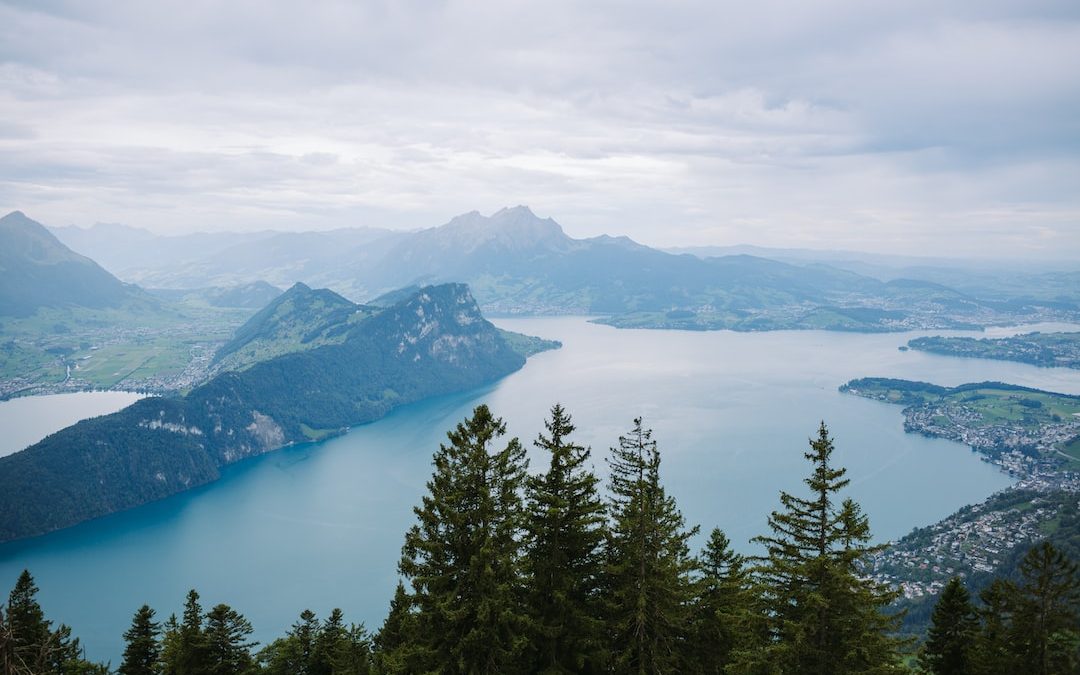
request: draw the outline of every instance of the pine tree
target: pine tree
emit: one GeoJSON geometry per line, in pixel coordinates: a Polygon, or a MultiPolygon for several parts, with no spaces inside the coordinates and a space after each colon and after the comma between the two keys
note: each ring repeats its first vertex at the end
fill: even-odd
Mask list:
{"type": "Polygon", "coordinates": [[[603,571],[602,549],[605,538],[605,509],[597,489],[599,480],[588,466],[589,450],[568,440],[575,428],[570,416],[556,403],[545,425],[548,435],[540,435],[533,445],[550,453],[550,465],[547,473],[527,479],[527,577],[529,585],[530,651],[527,669],[532,672],[553,673],[585,673],[598,671],[603,660],[604,636],[599,600],[600,581],[603,571]]]}
{"type": "Polygon", "coordinates": [[[752,648],[751,640],[754,635],[749,582],[744,565],[744,558],[731,549],[729,539],[720,529],[713,529],[697,564],[699,577],[695,584],[690,645],[692,670],[702,673],[722,673],[740,649],[752,648]]]}
{"type": "Polygon", "coordinates": [[[967,589],[959,577],[953,577],[944,587],[933,611],[926,642],[919,657],[919,663],[922,668],[933,675],[967,675],[974,672],[972,653],[979,629],[978,618],[967,589]]]}
{"type": "Polygon", "coordinates": [[[620,673],[644,673],[677,672],[682,669],[689,618],[692,562],[686,542],[698,529],[688,530],[673,498],[667,495],[660,481],[660,454],[651,432],[643,427],[641,418],[637,418],[629,435],[619,437],[619,448],[611,448],[610,511],[613,520],[606,552],[609,617],[614,671],[620,673]]]}
{"type": "Polygon", "coordinates": [[[309,675],[333,675],[346,672],[344,668],[335,668],[339,652],[342,648],[342,644],[347,638],[347,630],[343,622],[343,614],[339,608],[335,608],[317,631],[308,670],[309,675]]]}
{"type": "Polygon", "coordinates": [[[180,625],[176,640],[176,651],[173,663],[176,675],[206,675],[210,662],[209,657],[207,640],[203,625],[203,617],[202,608],[199,602],[199,594],[192,588],[187,595],[180,625]]]}
{"type": "Polygon", "coordinates": [[[160,624],[153,620],[155,611],[147,605],[143,605],[134,615],[131,626],[124,634],[126,645],[123,655],[123,660],[118,671],[120,675],[156,675],[159,671],[160,647],[158,643],[158,636],[160,632],[160,624]]]}
{"type": "Polygon", "coordinates": [[[1012,630],[1012,616],[1016,587],[1010,582],[1003,579],[996,579],[980,593],[981,606],[977,610],[981,627],[976,637],[971,655],[974,673],[981,675],[1012,675],[1020,666],[1010,645],[1010,634],[1012,630]]]}
{"type": "Polygon", "coordinates": [[[379,673],[399,673],[416,672],[418,669],[412,659],[412,647],[417,641],[415,631],[415,617],[412,601],[403,584],[399,579],[394,596],[391,601],[390,610],[381,628],[376,634],[374,640],[374,660],[379,673]]]}
{"type": "Polygon", "coordinates": [[[6,614],[6,627],[8,634],[8,646],[4,660],[11,664],[13,668],[43,671],[47,666],[53,634],[50,622],[45,619],[42,609],[36,598],[38,589],[29,571],[24,569],[9,595],[6,614]]]}
{"type": "Polygon", "coordinates": [[[495,673],[510,670],[524,647],[520,547],[523,520],[521,494],[526,466],[523,448],[515,437],[499,450],[492,444],[506,432],[503,421],[494,417],[486,405],[479,405],[470,417],[448,433],[449,445],[442,444],[434,457],[435,470],[427,486],[429,493],[414,510],[419,522],[407,532],[399,571],[412,583],[417,625],[412,644],[424,669],[454,673],[495,673]]]}
{"type": "Polygon", "coordinates": [[[180,650],[181,646],[180,627],[179,622],[174,612],[164,623],[162,628],[160,664],[162,675],[177,675],[180,650]]]}
{"type": "Polygon", "coordinates": [[[830,461],[834,447],[823,422],[805,457],[814,467],[806,482],[811,494],[807,499],[781,491],[782,511],[773,511],[767,523],[774,534],[755,538],[768,552],[757,569],[771,622],[770,660],[781,672],[814,675],[885,672],[898,668],[897,643],[890,635],[897,623],[881,611],[896,595],[858,577],[858,561],[876,548],[866,545],[870,538],[868,520],[850,498],[837,505],[836,494],[849,484],[845,469],[832,467],[830,461]]]}
{"type": "Polygon", "coordinates": [[[109,675],[110,671],[105,665],[87,661],[82,647],[79,638],[73,636],[70,626],[63,624],[50,636],[50,643],[43,655],[46,661],[45,667],[40,670],[34,670],[35,674],[76,675],[109,675]]]}
{"type": "Polygon", "coordinates": [[[1020,660],[1027,665],[1026,671],[1035,675],[1048,675],[1052,673],[1074,673],[1077,668],[1077,651],[1080,646],[1080,581],[1077,564],[1069,560],[1050,543],[1044,541],[1031,549],[1021,562],[1020,569],[1023,580],[1013,596],[1013,650],[1020,660]]]}
{"type": "Polygon", "coordinates": [[[254,664],[250,650],[256,643],[247,641],[253,630],[251,624],[246,618],[225,604],[218,604],[207,613],[205,631],[206,659],[206,667],[204,671],[207,675],[240,675],[251,670],[254,664]]]}
{"type": "Polygon", "coordinates": [[[265,671],[268,675],[311,675],[312,671],[314,648],[320,633],[319,625],[315,614],[306,608],[301,613],[299,618],[284,637],[275,640],[260,652],[258,659],[266,664],[265,671]]]}
{"type": "Polygon", "coordinates": [[[373,650],[371,636],[362,624],[353,624],[347,628],[343,624],[341,610],[335,609],[324,625],[320,634],[320,640],[316,647],[314,675],[367,675],[373,671],[373,650]]]}

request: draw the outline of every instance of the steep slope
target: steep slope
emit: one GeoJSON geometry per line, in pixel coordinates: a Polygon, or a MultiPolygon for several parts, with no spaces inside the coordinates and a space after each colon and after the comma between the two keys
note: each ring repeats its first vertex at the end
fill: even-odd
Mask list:
{"type": "Polygon", "coordinates": [[[137,288],[126,285],[111,275],[90,259],[76,253],[64,245],[43,226],[27,217],[21,212],[15,211],[0,219],[0,315],[23,317],[31,315],[41,307],[82,307],[98,309],[120,306],[131,299],[150,304],[154,302],[137,288]]]}
{"type": "Polygon", "coordinates": [[[85,421],[52,435],[28,449],[0,459],[0,541],[36,535],[151,501],[216,479],[224,465],[289,444],[325,437],[352,425],[376,420],[394,407],[425,397],[471,388],[509,374],[523,365],[525,359],[508,345],[498,330],[483,318],[465,285],[450,284],[424,288],[401,302],[348,327],[345,341],[262,361],[242,371],[224,372],[182,398],[148,398],[112,415],[85,421]]]}
{"type": "Polygon", "coordinates": [[[328,344],[339,344],[345,341],[350,326],[372,314],[372,310],[367,310],[326,289],[314,290],[299,282],[273,300],[238,329],[231,340],[220,348],[213,359],[217,370],[237,370],[282,354],[312,349],[328,344]]]}

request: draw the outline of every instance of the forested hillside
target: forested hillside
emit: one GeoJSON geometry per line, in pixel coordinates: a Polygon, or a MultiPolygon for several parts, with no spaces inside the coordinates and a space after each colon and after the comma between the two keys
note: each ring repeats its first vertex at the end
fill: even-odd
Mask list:
{"type": "MultiPolygon", "coordinates": [[[[998,578],[984,588],[977,604],[959,578],[945,587],[921,644],[894,637],[900,618],[887,607],[897,593],[860,576],[860,561],[881,547],[870,546],[869,519],[845,493],[846,471],[832,463],[833,442],[823,423],[804,454],[810,466],[803,490],[780,493],[779,505],[764,525],[761,557],[736,555],[723,531],[714,528],[697,554],[688,547],[697,527],[689,526],[661,480],[661,446],[639,417],[606,456],[611,472],[605,491],[592,467],[590,450],[574,442],[572,417],[557,404],[534,444],[547,463],[531,474],[519,439],[505,437],[505,424],[483,404],[454,428],[433,455],[433,473],[404,540],[397,587],[384,622],[377,630],[345,622],[345,612],[335,608],[323,621],[305,609],[287,633],[262,646],[252,640],[253,626],[240,612],[222,603],[204,611],[198,592],[189,591],[181,611],[162,621],[148,605],[135,610],[119,670],[124,675],[182,674],[353,675],[372,673],[756,673],[832,675],[898,673],[1074,673],[1080,657],[1080,579],[1076,564],[1047,540],[1026,550],[1012,579],[998,578]]],[[[0,650],[11,674],[106,673],[107,667],[85,661],[68,628],[54,629],[37,604],[32,576],[24,571],[0,616],[0,650]]]]}
{"type": "Polygon", "coordinates": [[[393,306],[351,322],[352,310],[341,324],[345,339],[305,351],[293,351],[260,361],[242,371],[222,373],[183,397],[144,399],[115,414],[87,420],[56,433],[25,450],[0,459],[0,541],[34,535],[161,498],[217,478],[221,466],[286,445],[321,439],[354,425],[378,419],[394,407],[423,397],[467,389],[494,380],[520,368],[526,359],[509,345],[501,332],[485,320],[463,284],[423,288],[393,306]]]}

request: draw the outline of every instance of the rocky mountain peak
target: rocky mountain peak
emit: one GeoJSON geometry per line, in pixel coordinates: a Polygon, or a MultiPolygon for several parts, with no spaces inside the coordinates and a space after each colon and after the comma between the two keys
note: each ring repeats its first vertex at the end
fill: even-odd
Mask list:
{"type": "Polygon", "coordinates": [[[568,240],[561,227],[551,218],[542,219],[535,215],[528,206],[520,205],[501,209],[487,217],[475,211],[457,216],[445,225],[429,231],[432,238],[440,240],[444,247],[467,253],[486,246],[509,251],[518,251],[540,246],[558,245],[568,240]]]}

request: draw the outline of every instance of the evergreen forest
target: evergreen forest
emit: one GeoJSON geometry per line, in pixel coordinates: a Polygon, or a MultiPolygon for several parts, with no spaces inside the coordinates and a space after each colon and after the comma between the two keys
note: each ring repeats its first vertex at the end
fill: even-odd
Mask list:
{"type": "Polygon", "coordinates": [[[347,622],[341,609],[321,618],[305,609],[286,634],[264,645],[253,642],[253,625],[237,610],[221,603],[207,609],[192,589],[179,612],[164,617],[147,605],[134,611],[120,664],[91,663],[69,627],[47,620],[35,596],[38,590],[29,571],[24,571],[0,611],[0,675],[65,675],[118,673],[122,675],[357,675],[371,673],[595,673],[880,674],[915,672],[941,674],[1080,673],[1080,573],[1075,562],[1049,542],[1036,543],[1023,555],[1016,574],[995,580],[974,595],[960,578],[952,579],[937,599],[926,633],[918,639],[900,638],[895,592],[864,577],[861,562],[874,550],[868,516],[845,493],[845,469],[833,464],[833,442],[823,422],[804,451],[808,471],[803,485],[780,493],[778,505],[755,540],[759,556],[739,555],[719,527],[699,537],[699,528],[688,524],[662,481],[660,443],[639,417],[604,457],[606,481],[597,474],[591,450],[575,442],[572,415],[555,404],[535,444],[547,465],[530,472],[524,446],[484,404],[452,430],[434,454],[432,473],[404,541],[398,568],[400,579],[382,626],[371,628],[347,622]]]}

